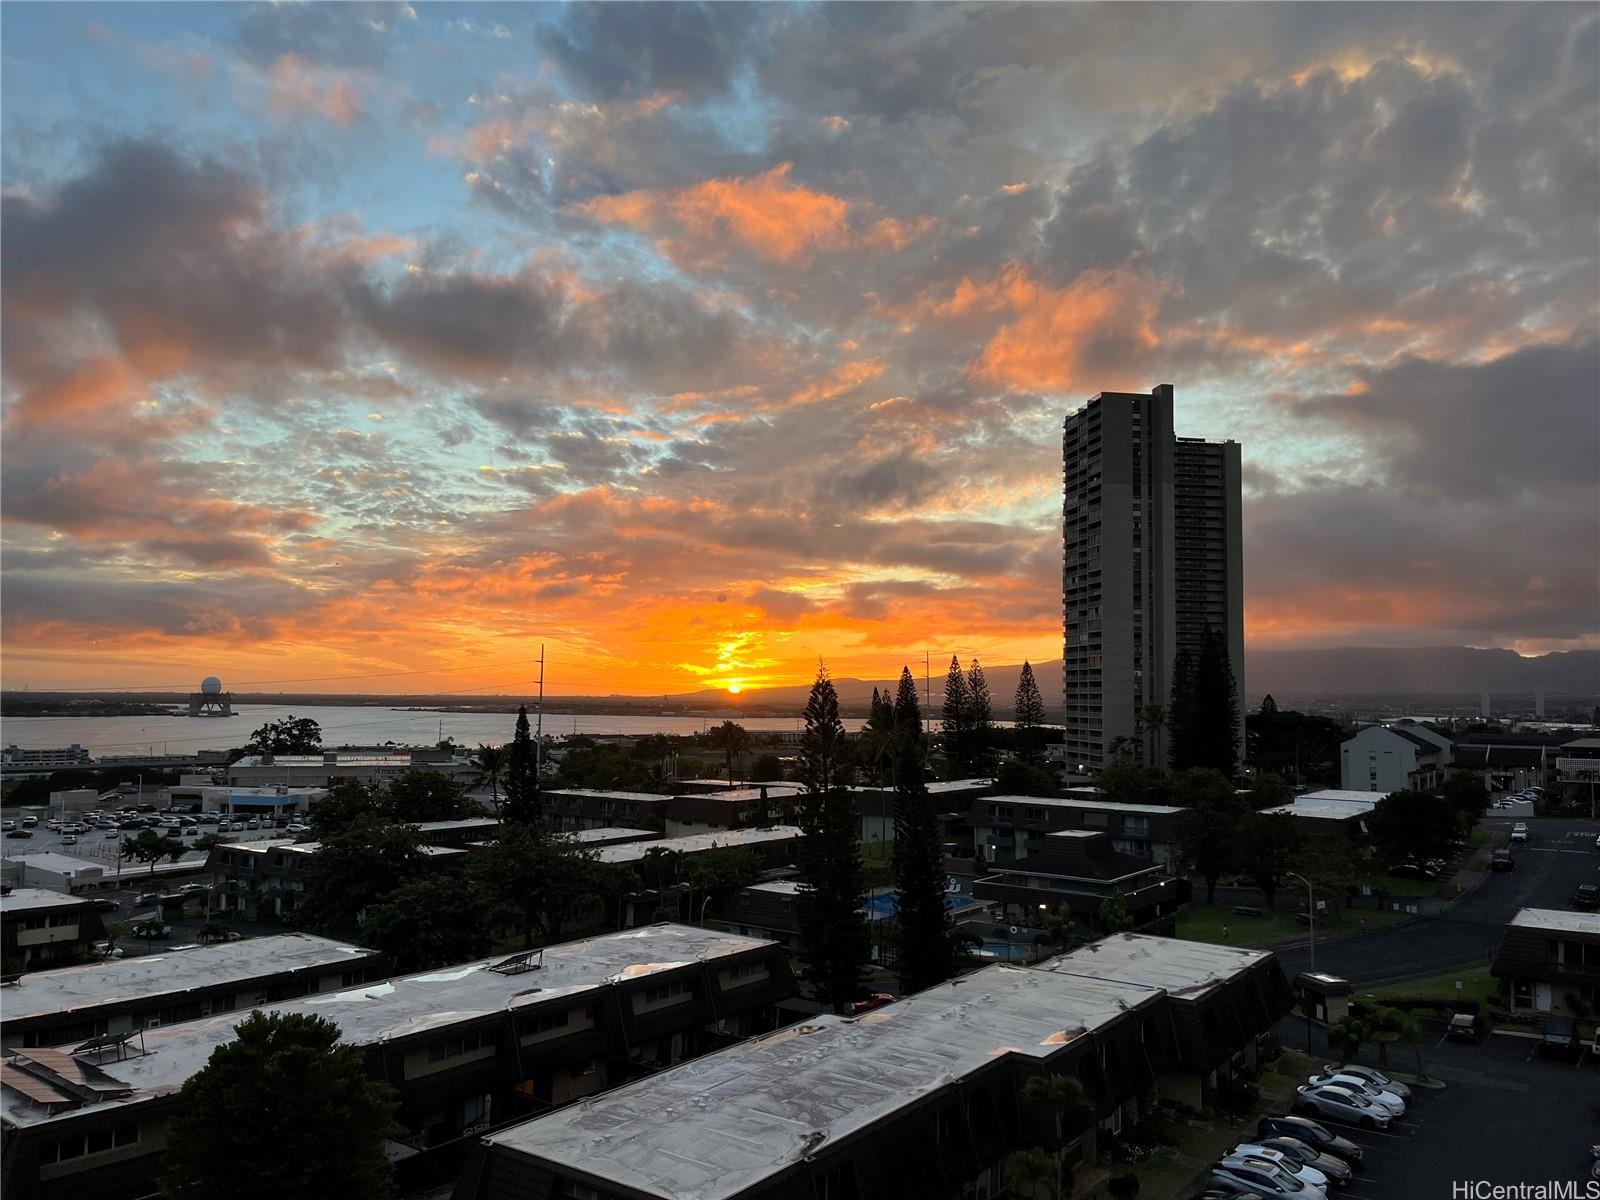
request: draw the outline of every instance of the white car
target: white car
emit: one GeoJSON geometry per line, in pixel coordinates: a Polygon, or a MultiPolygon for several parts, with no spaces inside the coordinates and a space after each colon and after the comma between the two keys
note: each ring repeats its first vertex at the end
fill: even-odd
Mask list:
{"type": "Polygon", "coordinates": [[[1404,1100],[1409,1100],[1411,1093],[1408,1086],[1391,1078],[1378,1069],[1358,1064],[1324,1064],[1324,1073],[1338,1075],[1356,1076],[1398,1096],[1404,1100]]]}
{"type": "Polygon", "coordinates": [[[1389,1112],[1394,1118],[1404,1115],[1406,1108],[1405,1101],[1396,1094],[1357,1075],[1339,1073],[1334,1074],[1312,1075],[1307,1082],[1312,1086],[1341,1088],[1366,1097],[1370,1101],[1389,1112]]]}
{"type": "Polygon", "coordinates": [[[310,832],[310,826],[306,824],[298,822],[293,822],[286,827],[286,831],[293,834],[297,834],[310,832]]]}
{"type": "Polygon", "coordinates": [[[1221,1160],[1213,1169],[1213,1177],[1220,1176],[1229,1184],[1245,1184],[1252,1194],[1291,1197],[1295,1200],[1326,1200],[1326,1190],[1304,1182],[1272,1162],[1254,1155],[1230,1155],[1221,1160]]]}
{"type": "Polygon", "coordinates": [[[1357,1094],[1348,1089],[1334,1086],[1308,1085],[1298,1086],[1294,1108],[1300,1114],[1343,1121],[1371,1129],[1385,1130],[1391,1122],[1391,1113],[1363,1095],[1357,1094]]]}
{"type": "Polygon", "coordinates": [[[1259,1158],[1275,1164],[1303,1183],[1326,1190],[1329,1183],[1328,1177],[1317,1169],[1291,1158],[1283,1152],[1252,1143],[1238,1145],[1226,1158],[1259,1158]]]}
{"type": "Polygon", "coordinates": [[[1529,838],[1529,829],[1525,822],[1516,822],[1513,827],[1510,836],[1510,842],[1526,842],[1529,838]]]}
{"type": "Polygon", "coordinates": [[[261,827],[259,819],[250,819],[245,824],[245,828],[248,830],[259,830],[261,827]]]}

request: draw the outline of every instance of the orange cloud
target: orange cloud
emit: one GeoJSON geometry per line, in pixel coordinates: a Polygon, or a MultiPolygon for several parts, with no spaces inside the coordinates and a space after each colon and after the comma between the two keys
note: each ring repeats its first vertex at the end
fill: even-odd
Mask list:
{"type": "Polygon", "coordinates": [[[991,336],[967,369],[974,377],[994,383],[1035,390],[1065,391],[1087,385],[1082,368],[1091,363],[1097,372],[1115,368],[1125,360],[1155,349],[1161,343],[1154,326],[1158,303],[1168,286],[1131,270],[1086,271],[1061,289],[1040,280],[1024,265],[1013,263],[988,279],[963,278],[947,299],[919,306],[938,319],[967,319],[982,315],[1003,314],[1009,318],[991,336]]]}
{"type": "Polygon", "coordinates": [[[619,224],[656,236],[664,251],[676,261],[714,264],[724,260],[730,242],[769,262],[786,263],[816,254],[852,248],[899,249],[934,228],[931,217],[908,222],[882,217],[857,231],[851,219],[854,212],[865,212],[865,205],[791,182],[792,163],[785,162],[756,177],[707,180],[676,191],[644,190],[597,198],[578,206],[578,211],[601,224],[619,224]]]}
{"type": "Polygon", "coordinates": [[[348,77],[313,65],[300,55],[286,52],[275,59],[266,74],[269,107],[281,116],[299,116],[309,113],[322,116],[342,126],[350,126],[361,117],[362,111],[358,96],[348,77]]]}

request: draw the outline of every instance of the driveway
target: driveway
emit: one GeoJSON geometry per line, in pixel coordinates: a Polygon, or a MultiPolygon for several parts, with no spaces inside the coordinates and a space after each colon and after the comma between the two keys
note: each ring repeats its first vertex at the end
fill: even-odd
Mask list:
{"type": "MultiPolygon", "coordinates": [[[[1368,934],[1344,938],[1317,946],[1315,968],[1361,984],[1371,984],[1408,976],[1440,973],[1457,966],[1490,961],[1507,922],[1524,906],[1568,910],[1570,898],[1580,882],[1600,882],[1600,852],[1594,848],[1600,822],[1583,819],[1546,818],[1528,820],[1533,837],[1528,844],[1515,847],[1516,870],[1504,873],[1488,872],[1481,883],[1441,914],[1423,917],[1368,934]]],[[[1298,946],[1277,951],[1285,969],[1291,976],[1312,967],[1309,947],[1298,946]]],[[[1505,817],[1488,817],[1483,824],[1494,832],[1508,834],[1513,821],[1505,817]]]]}

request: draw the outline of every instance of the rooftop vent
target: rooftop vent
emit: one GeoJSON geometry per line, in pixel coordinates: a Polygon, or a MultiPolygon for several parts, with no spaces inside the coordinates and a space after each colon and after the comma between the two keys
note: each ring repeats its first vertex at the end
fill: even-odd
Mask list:
{"type": "Polygon", "coordinates": [[[543,964],[543,949],[525,951],[488,966],[486,970],[504,975],[515,975],[541,969],[543,964]]]}

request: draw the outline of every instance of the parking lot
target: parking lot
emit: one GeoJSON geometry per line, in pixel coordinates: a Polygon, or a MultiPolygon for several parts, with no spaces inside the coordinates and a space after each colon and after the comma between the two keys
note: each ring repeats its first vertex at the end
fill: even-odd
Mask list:
{"type": "MultiPolygon", "coordinates": [[[[1479,1045],[1444,1042],[1442,1022],[1425,1022],[1421,1064],[1428,1077],[1445,1085],[1437,1090],[1414,1085],[1406,1113],[1383,1132],[1347,1127],[1321,1117],[1319,1122],[1363,1148],[1363,1158],[1350,1185],[1335,1192],[1343,1200],[1452,1200],[1451,1183],[1481,1181],[1500,1186],[1567,1181],[1577,1186],[1580,1197],[1588,1179],[1590,1146],[1600,1141],[1600,1063],[1587,1053],[1575,1063],[1543,1059],[1535,1039],[1495,1034],[1479,1045]]],[[[1390,1055],[1389,1073],[1414,1074],[1417,1066],[1411,1049],[1399,1048],[1390,1055]]],[[[1292,1044],[1304,1045],[1304,1025],[1286,1021],[1283,1035],[1292,1044]]],[[[1364,1051],[1360,1061],[1376,1066],[1375,1054],[1364,1051]]]]}

